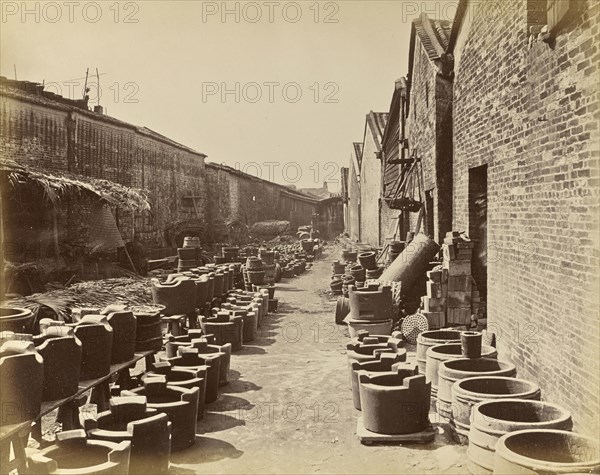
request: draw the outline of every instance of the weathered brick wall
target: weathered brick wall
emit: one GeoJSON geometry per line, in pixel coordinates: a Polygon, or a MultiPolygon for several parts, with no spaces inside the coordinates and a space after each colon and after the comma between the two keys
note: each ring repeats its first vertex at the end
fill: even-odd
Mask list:
{"type": "MultiPolygon", "coordinates": [[[[421,160],[424,190],[421,190],[421,196],[424,202],[425,191],[431,192],[433,197],[433,229],[429,233],[437,242],[441,242],[446,232],[450,230],[451,208],[445,206],[450,199],[451,193],[451,179],[448,184],[444,181],[444,177],[451,174],[451,108],[452,89],[450,83],[439,75],[440,69],[428,56],[418,35],[415,39],[415,47],[410,84],[410,102],[409,111],[406,121],[406,130],[411,156],[414,152],[421,160]]],[[[418,213],[410,213],[410,228],[414,231],[417,221],[418,213]]],[[[421,231],[425,231],[425,220],[423,220],[421,231]]],[[[418,192],[414,191],[414,197],[418,199],[418,192]]]]}
{"type": "Polygon", "coordinates": [[[311,221],[311,216],[317,209],[317,202],[289,194],[282,186],[239,171],[229,167],[208,163],[206,167],[207,181],[207,221],[211,227],[222,229],[229,220],[238,220],[249,226],[259,221],[272,220],[289,220],[293,230],[302,225],[309,225],[311,221]]]}
{"type": "Polygon", "coordinates": [[[357,179],[356,168],[351,161],[350,166],[348,185],[348,216],[349,220],[346,226],[346,231],[352,240],[358,241],[360,236],[360,219],[359,215],[360,211],[360,185],[357,179]]]}
{"type": "Polygon", "coordinates": [[[454,229],[469,229],[468,183],[469,169],[488,164],[488,225],[487,230],[488,314],[490,327],[498,333],[500,358],[514,361],[521,377],[534,380],[541,384],[543,398],[563,405],[572,411],[577,430],[599,434],[599,385],[598,273],[599,123],[598,71],[600,37],[598,24],[600,3],[590,0],[570,22],[558,31],[554,44],[538,41],[528,44],[526,0],[493,1],[495,15],[468,14],[459,36],[455,53],[454,107],[454,229]]]}
{"type": "Polygon", "coordinates": [[[365,136],[361,167],[361,182],[360,191],[361,195],[360,210],[360,241],[374,246],[379,246],[380,233],[379,202],[381,194],[381,160],[376,158],[377,149],[374,138],[368,125],[365,136]]]}
{"type": "MultiPolygon", "coordinates": [[[[84,176],[105,179],[127,186],[143,188],[149,191],[153,209],[152,216],[145,215],[136,217],[130,212],[119,209],[117,219],[123,239],[132,239],[135,230],[143,241],[151,245],[161,246],[165,244],[164,230],[175,223],[194,218],[204,220],[204,160],[203,156],[159,139],[151,132],[108,117],[36,98],[26,100],[13,94],[2,92],[0,96],[0,121],[3,131],[3,138],[0,148],[3,157],[14,160],[31,168],[52,173],[65,171],[84,176]],[[191,201],[182,199],[185,195],[197,196],[198,213],[191,201]]],[[[64,210],[68,217],[69,238],[83,242],[87,240],[86,230],[89,226],[89,200],[69,199],[64,210]]]]}

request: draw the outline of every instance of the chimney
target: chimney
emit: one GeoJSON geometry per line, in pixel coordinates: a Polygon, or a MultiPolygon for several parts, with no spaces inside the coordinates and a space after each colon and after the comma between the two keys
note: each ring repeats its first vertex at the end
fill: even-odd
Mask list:
{"type": "Polygon", "coordinates": [[[95,105],[93,111],[94,109],[94,112],[102,115],[103,113],[103,106],[99,105],[95,105]]]}
{"type": "Polygon", "coordinates": [[[323,184],[323,188],[326,190],[328,190],[328,186],[327,181],[324,181],[323,184]]]}

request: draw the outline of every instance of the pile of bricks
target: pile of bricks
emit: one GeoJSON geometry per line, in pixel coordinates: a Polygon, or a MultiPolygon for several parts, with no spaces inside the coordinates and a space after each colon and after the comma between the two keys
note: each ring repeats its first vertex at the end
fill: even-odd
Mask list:
{"type": "Polygon", "coordinates": [[[472,314],[477,314],[481,305],[479,293],[475,282],[471,274],[471,261],[474,243],[464,234],[456,232],[449,232],[446,236],[442,245],[443,257],[443,262],[442,266],[428,272],[427,295],[422,297],[422,308],[431,329],[441,328],[450,325],[470,325],[472,314]]]}

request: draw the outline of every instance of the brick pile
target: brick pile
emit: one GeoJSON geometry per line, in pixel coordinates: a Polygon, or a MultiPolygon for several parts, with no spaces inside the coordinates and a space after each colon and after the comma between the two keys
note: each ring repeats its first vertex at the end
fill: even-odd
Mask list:
{"type": "Polygon", "coordinates": [[[427,318],[430,328],[435,329],[451,325],[470,325],[472,314],[478,314],[481,307],[480,295],[475,282],[471,274],[471,262],[474,244],[465,234],[456,232],[448,232],[442,245],[443,259],[442,265],[432,270],[427,272],[427,295],[421,298],[423,313],[427,318]]]}

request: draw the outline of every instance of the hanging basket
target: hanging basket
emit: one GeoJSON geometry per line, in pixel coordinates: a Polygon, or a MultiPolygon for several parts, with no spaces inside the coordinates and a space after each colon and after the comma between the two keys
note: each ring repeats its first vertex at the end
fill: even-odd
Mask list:
{"type": "Polygon", "coordinates": [[[400,210],[412,212],[417,212],[422,208],[422,203],[411,198],[405,197],[399,197],[395,198],[386,198],[385,200],[389,208],[397,210],[400,210]]]}

